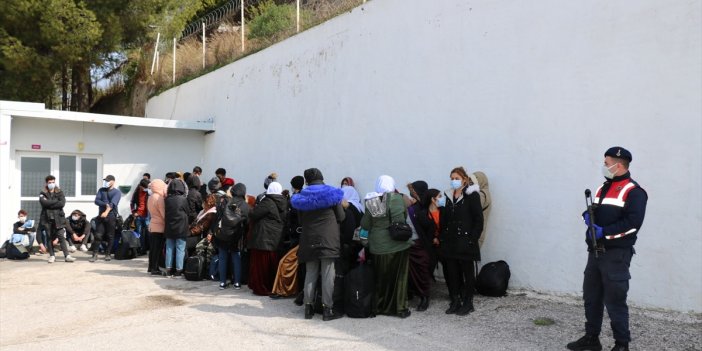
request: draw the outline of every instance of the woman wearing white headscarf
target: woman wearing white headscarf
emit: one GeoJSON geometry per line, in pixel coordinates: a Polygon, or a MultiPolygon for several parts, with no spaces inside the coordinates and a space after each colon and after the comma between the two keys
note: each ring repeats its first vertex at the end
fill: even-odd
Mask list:
{"type": "Polygon", "coordinates": [[[410,312],[407,306],[407,294],[409,255],[408,250],[410,246],[410,241],[396,241],[391,238],[388,229],[391,223],[398,222],[405,223],[407,214],[404,201],[401,194],[395,194],[395,181],[390,176],[384,175],[378,178],[376,182],[375,191],[367,194],[364,201],[366,210],[361,222],[361,229],[368,231],[369,248],[374,257],[375,283],[375,305],[372,311],[376,314],[394,315],[403,318],[409,317],[410,312]]]}
{"type": "Polygon", "coordinates": [[[248,217],[255,222],[251,238],[248,244],[250,251],[250,264],[248,286],[252,289],[254,294],[267,296],[271,294],[278,264],[277,250],[282,240],[284,223],[287,214],[288,206],[287,200],[282,194],[282,185],[277,182],[271,182],[268,187],[265,195],[248,217]]]}

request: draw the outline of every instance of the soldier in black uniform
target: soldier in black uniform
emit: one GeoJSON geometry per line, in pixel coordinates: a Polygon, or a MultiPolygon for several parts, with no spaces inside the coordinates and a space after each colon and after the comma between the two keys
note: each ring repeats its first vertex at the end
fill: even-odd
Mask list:
{"type": "MultiPolygon", "coordinates": [[[[568,344],[567,348],[571,350],[603,350],[599,339],[604,310],[606,306],[610,318],[615,344],[613,350],[627,350],[630,339],[628,306],[626,302],[630,277],[629,268],[638,232],[643,222],[648,197],[646,191],[632,179],[628,170],[632,157],[631,153],[622,147],[615,146],[606,151],[602,171],[606,180],[597,191],[593,200],[594,220],[593,226],[596,233],[596,243],[592,242],[589,232],[586,236],[589,254],[584,274],[583,293],[586,320],[585,327],[586,335],[577,340],[568,344]],[[598,257],[594,257],[597,250],[598,257]]],[[[591,224],[587,210],[583,215],[586,225],[591,224]]]]}

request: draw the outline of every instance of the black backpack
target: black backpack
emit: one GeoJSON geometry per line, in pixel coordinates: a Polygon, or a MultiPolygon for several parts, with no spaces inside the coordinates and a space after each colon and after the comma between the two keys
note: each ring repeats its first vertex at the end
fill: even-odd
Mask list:
{"type": "Polygon", "coordinates": [[[373,268],[366,264],[362,264],[347,273],[344,278],[344,309],[347,316],[353,318],[368,318],[373,316],[373,310],[372,312],[375,285],[373,268]]]}
{"type": "Polygon", "coordinates": [[[133,230],[122,230],[118,245],[114,253],[116,260],[127,260],[135,258],[137,255],[136,251],[140,247],[140,243],[139,238],[135,237],[133,230]]]}
{"type": "Polygon", "coordinates": [[[28,259],[30,255],[27,250],[22,244],[18,243],[9,243],[6,247],[6,258],[14,260],[21,260],[28,259]]]}
{"type": "Polygon", "coordinates": [[[505,296],[508,286],[508,284],[511,274],[509,266],[505,261],[500,260],[500,261],[488,263],[482,267],[476,281],[476,286],[477,290],[481,295],[497,297],[505,296]]]}
{"type": "Polygon", "coordinates": [[[183,274],[186,280],[193,281],[199,281],[204,279],[206,271],[206,260],[204,256],[199,255],[195,255],[187,258],[186,260],[183,274]]]}

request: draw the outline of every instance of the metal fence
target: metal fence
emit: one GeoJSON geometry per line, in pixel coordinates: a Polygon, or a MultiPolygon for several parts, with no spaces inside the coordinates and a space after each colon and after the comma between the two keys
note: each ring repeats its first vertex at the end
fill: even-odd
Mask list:
{"type": "Polygon", "coordinates": [[[367,0],[290,0],[278,6],[285,6],[295,14],[290,27],[276,33],[269,38],[259,38],[249,39],[247,35],[247,21],[255,20],[254,14],[251,10],[260,4],[263,0],[232,0],[187,25],[176,38],[162,38],[161,33],[157,32],[151,63],[150,74],[155,85],[160,88],[174,84],[178,78],[197,76],[210,67],[229,63],[253,51],[258,50],[365,3],[367,0]]]}

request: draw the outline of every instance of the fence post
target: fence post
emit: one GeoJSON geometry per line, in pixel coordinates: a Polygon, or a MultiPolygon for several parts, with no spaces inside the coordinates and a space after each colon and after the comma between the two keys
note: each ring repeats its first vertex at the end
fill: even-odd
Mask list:
{"type": "Polygon", "coordinates": [[[245,4],[245,0],[241,0],[241,40],[242,54],[245,50],[245,14],[244,10],[245,4]]]}
{"type": "Polygon", "coordinates": [[[296,30],[298,33],[300,30],[300,0],[297,0],[296,3],[296,21],[297,25],[296,30]]]}
{"type": "Polygon", "coordinates": [[[153,75],[155,65],[156,65],[158,53],[158,48],[160,37],[160,32],[158,32],[157,35],[156,43],[154,49],[154,54],[152,62],[151,70],[150,75],[153,75]]]}
{"type": "Polygon", "coordinates": [[[175,84],[176,78],[176,39],[174,36],[173,41],[173,74],[172,83],[175,84]]]}
{"type": "Polygon", "coordinates": [[[202,25],[202,59],[203,69],[205,68],[206,62],[206,46],[205,27],[205,23],[203,20],[202,25]]]}

